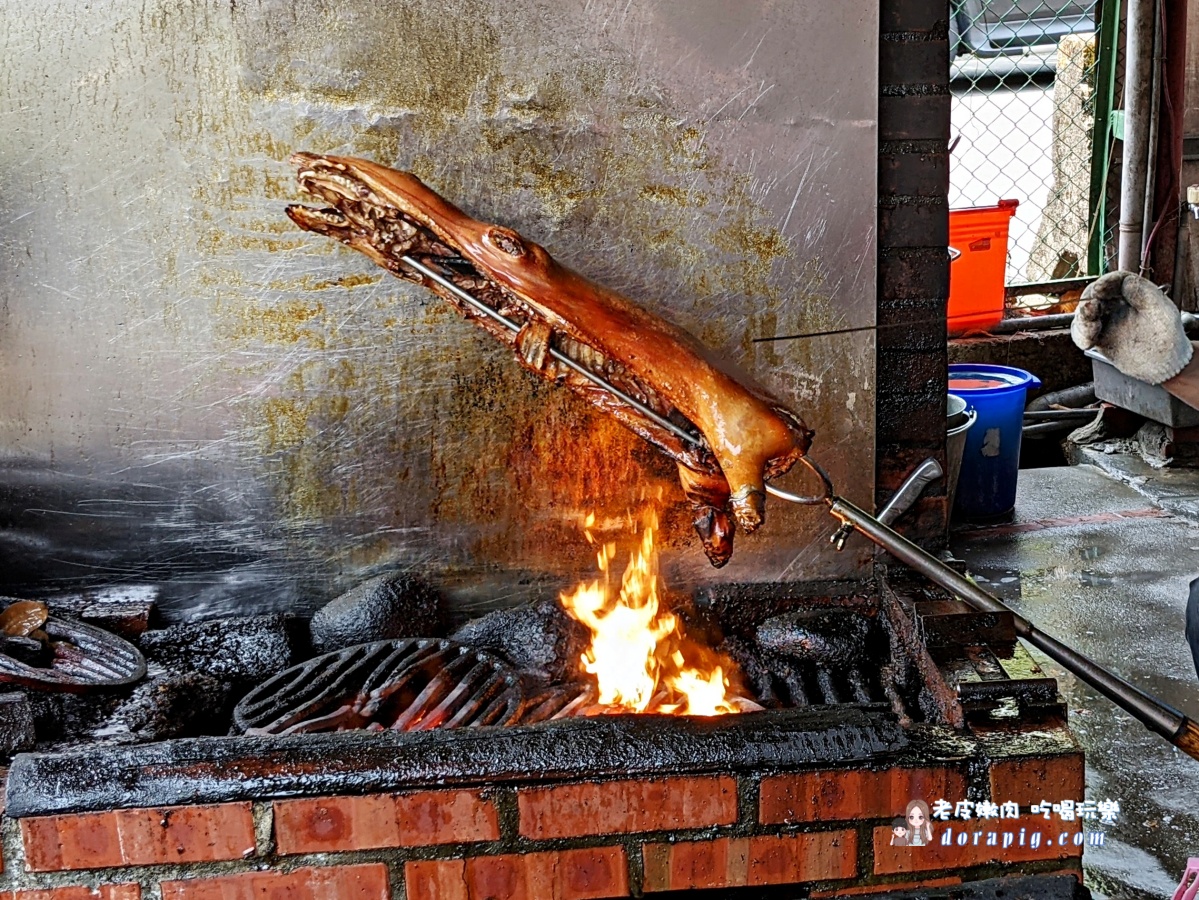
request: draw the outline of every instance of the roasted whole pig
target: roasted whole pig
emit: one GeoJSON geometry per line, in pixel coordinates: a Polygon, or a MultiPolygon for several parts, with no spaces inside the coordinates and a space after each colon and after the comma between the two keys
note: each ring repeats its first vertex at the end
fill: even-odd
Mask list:
{"type": "Polygon", "coordinates": [[[520,362],[540,376],[573,389],[676,461],[684,491],[693,508],[695,526],[712,565],[721,566],[731,557],[735,527],[749,533],[764,521],[765,480],[785,474],[808,450],[812,434],[801,419],[755,388],[749,388],[718,366],[693,336],[555,262],[543,248],[507,228],[474,220],[412,175],[358,159],[298,153],[292,157],[301,187],[329,204],[329,208],[288,207],[287,214],[299,227],[334,238],[361,252],[398,277],[424,285],[455,306],[464,315],[513,348],[520,362]],[[403,263],[404,256],[417,260],[520,327],[516,332],[472,307],[450,290],[403,263]],[[553,357],[551,349],[586,368],[689,435],[687,440],[553,357]]]}

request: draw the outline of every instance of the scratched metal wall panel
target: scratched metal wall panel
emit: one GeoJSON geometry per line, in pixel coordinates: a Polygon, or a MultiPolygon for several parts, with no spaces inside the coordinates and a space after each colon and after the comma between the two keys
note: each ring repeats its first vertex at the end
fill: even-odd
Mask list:
{"type": "Polygon", "coordinates": [[[872,498],[874,345],[871,332],[817,340],[754,344],[753,338],[874,323],[877,8],[812,0],[536,0],[504,5],[475,0],[308,0],[27,2],[0,3],[0,443],[0,590],[158,581],[175,616],[268,608],[305,610],[368,573],[394,565],[424,568],[448,581],[465,603],[508,602],[591,571],[579,516],[594,510],[611,535],[644,497],[662,504],[667,576],[680,588],[710,579],[803,580],[865,574],[864,547],[837,556],[824,548],[831,521],[821,511],[770,507],[768,525],[740,543],[730,566],[712,571],[691,532],[670,465],[573,398],[541,384],[433,297],[389,278],[353,253],[291,227],[281,207],[298,198],[285,157],[295,148],[360,155],[412,170],[477,216],[521,229],[569,264],[690,329],[790,402],[818,431],[814,452],[854,501],[872,498]]]}

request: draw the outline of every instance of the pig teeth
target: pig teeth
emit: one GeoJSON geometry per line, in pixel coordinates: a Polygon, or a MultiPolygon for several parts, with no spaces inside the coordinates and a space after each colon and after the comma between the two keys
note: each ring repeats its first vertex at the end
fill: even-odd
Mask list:
{"type": "Polygon", "coordinates": [[[345,227],[348,223],[347,218],[337,210],[329,209],[314,209],[306,207],[302,207],[304,213],[308,218],[316,220],[335,227],[345,227]]]}
{"type": "Polygon", "coordinates": [[[312,181],[316,182],[315,187],[319,188],[328,185],[339,187],[346,191],[349,197],[364,199],[370,196],[371,192],[366,185],[354,179],[339,173],[326,171],[312,177],[312,181]]]}

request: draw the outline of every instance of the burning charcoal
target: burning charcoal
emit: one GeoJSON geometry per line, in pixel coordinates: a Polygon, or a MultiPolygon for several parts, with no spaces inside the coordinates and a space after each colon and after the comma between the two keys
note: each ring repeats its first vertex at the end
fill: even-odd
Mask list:
{"type": "Polygon", "coordinates": [[[0,652],[27,665],[41,668],[49,666],[53,658],[53,653],[48,643],[30,636],[18,636],[0,635],[0,652]]]}
{"type": "Polygon", "coordinates": [[[0,757],[6,757],[21,752],[33,749],[35,742],[35,732],[33,712],[25,693],[0,693],[0,757]]]}
{"type": "Polygon", "coordinates": [[[293,664],[296,656],[285,618],[279,614],[182,624],[145,632],[138,642],[147,659],[175,672],[196,671],[221,680],[259,682],[293,664]]]}
{"type": "Polygon", "coordinates": [[[869,626],[865,619],[851,613],[838,611],[800,611],[774,617],[759,624],[756,633],[756,643],[764,650],[787,655],[803,661],[822,665],[844,663],[860,655],[863,651],[869,626]]]}
{"type": "Polygon", "coordinates": [[[578,674],[580,656],[590,640],[588,629],[567,614],[556,601],[546,600],[510,609],[499,610],[467,623],[451,636],[453,640],[466,645],[495,652],[520,669],[537,671],[546,674],[553,681],[570,681],[578,674]]]}
{"type": "Polygon", "coordinates": [[[728,637],[721,643],[719,650],[729,656],[741,669],[747,685],[752,691],[755,699],[764,706],[773,707],[781,705],[774,689],[774,676],[765,660],[748,642],[736,637],[728,637]]]}
{"type": "Polygon", "coordinates": [[[213,677],[195,672],[171,675],[139,685],[133,692],[92,735],[95,739],[126,743],[138,743],[209,734],[224,734],[229,728],[229,685],[213,677]]]}
{"type": "Polygon", "coordinates": [[[110,602],[94,604],[83,609],[80,614],[80,618],[87,623],[134,641],[149,628],[156,618],[157,610],[156,603],[152,602],[130,602],[124,603],[110,602]]]}
{"type": "Polygon", "coordinates": [[[417,577],[407,574],[389,574],[364,582],[324,606],[311,618],[310,631],[313,648],[319,653],[332,652],[359,644],[408,637],[439,637],[442,633],[442,597],[437,590],[417,577]]]}

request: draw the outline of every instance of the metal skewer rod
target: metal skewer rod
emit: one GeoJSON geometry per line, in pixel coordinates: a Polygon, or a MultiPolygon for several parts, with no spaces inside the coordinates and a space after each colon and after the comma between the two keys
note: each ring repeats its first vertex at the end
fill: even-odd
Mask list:
{"type": "MultiPolygon", "coordinates": [[[[559,351],[551,347],[548,352],[553,359],[600,387],[608,391],[649,419],[686,442],[699,447],[705,446],[702,439],[690,433],[615,386],[599,375],[589,370],[559,351]]],[[[514,333],[519,333],[521,326],[459,287],[439,273],[408,255],[403,255],[399,260],[425,277],[452,293],[473,309],[502,325],[514,333]]]]}
{"type": "MultiPolygon", "coordinates": [[[[801,496],[767,485],[766,492],[782,500],[807,505],[826,502],[832,515],[846,526],[857,530],[901,561],[980,611],[1011,614],[1017,634],[1157,733],[1195,759],[1199,759],[1199,724],[1054,638],[1038,630],[1029,620],[882,522],[837,495],[829,478],[822,468],[805,456],[801,461],[820,479],[823,495],[801,496]]],[[[551,347],[548,355],[563,365],[612,394],[683,441],[703,447],[703,439],[679,427],[604,379],[551,347]]],[[[475,310],[517,334],[522,327],[409,255],[399,259],[419,274],[441,286],[475,310]]]]}
{"type": "Polygon", "coordinates": [[[843,525],[830,539],[840,547],[847,529],[857,530],[897,559],[976,609],[984,612],[1005,613],[1012,617],[1016,634],[1144,724],[1147,728],[1199,761],[1199,723],[1039,629],[1029,620],[1012,609],[996,597],[884,523],[837,495],[829,477],[820,466],[806,456],[800,460],[819,480],[824,492],[823,497],[803,497],[768,486],[766,492],[781,499],[806,504],[827,503],[830,513],[843,525]]]}
{"type": "Polygon", "coordinates": [[[1155,732],[1195,759],[1199,759],[1199,724],[1179,711],[1128,682],[1089,658],[1039,630],[1034,624],[985,590],[900,534],[841,497],[833,495],[827,498],[831,514],[844,524],[850,525],[901,561],[978,610],[1011,614],[1017,634],[1155,732]]]}

